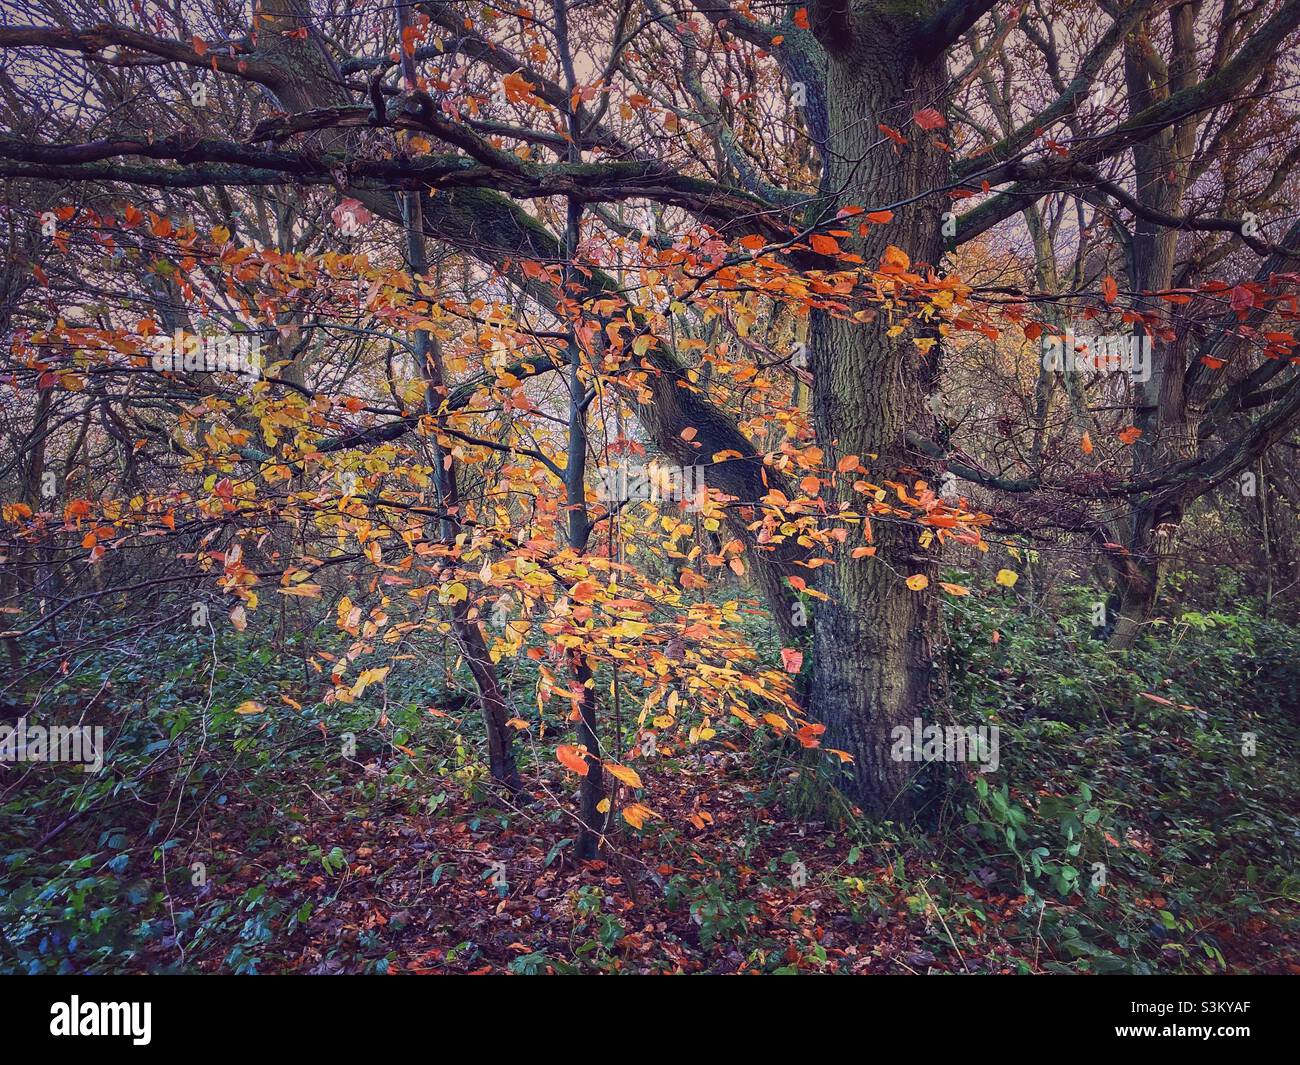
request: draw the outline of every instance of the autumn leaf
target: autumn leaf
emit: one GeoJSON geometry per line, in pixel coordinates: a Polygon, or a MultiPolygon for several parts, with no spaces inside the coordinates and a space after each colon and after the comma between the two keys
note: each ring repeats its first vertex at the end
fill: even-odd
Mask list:
{"type": "Polygon", "coordinates": [[[881,260],[882,264],[881,268],[883,272],[902,273],[910,267],[910,258],[906,252],[893,245],[889,245],[885,250],[881,260]]]}
{"type": "Polygon", "coordinates": [[[634,828],[639,830],[644,827],[646,820],[650,818],[657,818],[659,815],[649,808],[641,804],[632,803],[622,809],[621,814],[625,821],[634,828]]]}
{"type": "Polygon", "coordinates": [[[1118,432],[1118,438],[1124,445],[1128,446],[1134,444],[1143,435],[1143,431],[1139,428],[1135,426],[1130,426],[1118,432]]]}
{"type": "Polygon", "coordinates": [[[822,234],[814,234],[810,239],[812,249],[819,254],[831,256],[839,254],[841,250],[837,241],[832,237],[822,234]]]}
{"type": "Polygon", "coordinates": [[[915,574],[907,578],[906,584],[908,588],[914,591],[924,591],[929,585],[929,580],[927,576],[923,574],[915,574]]]}
{"type": "Polygon", "coordinates": [[[557,760],[567,769],[583,777],[587,776],[590,766],[585,757],[585,747],[578,747],[566,745],[559,745],[556,750],[557,760]]]}
{"type": "Polygon", "coordinates": [[[797,649],[791,648],[782,648],[781,652],[782,664],[785,671],[791,674],[797,674],[802,667],[803,661],[803,652],[797,649]]]}
{"type": "Polygon", "coordinates": [[[643,784],[637,772],[629,767],[607,763],[604,768],[619,781],[633,788],[642,788],[643,784]]]}
{"type": "Polygon", "coordinates": [[[918,112],[913,115],[913,120],[924,132],[945,127],[947,123],[942,114],[933,107],[929,107],[918,112]]]}
{"type": "Polygon", "coordinates": [[[1102,294],[1106,303],[1112,304],[1116,301],[1118,294],[1118,286],[1116,281],[1112,276],[1108,275],[1102,281],[1102,294]]]}
{"type": "Polygon", "coordinates": [[[1089,434],[1086,430],[1083,434],[1081,441],[1081,450],[1086,455],[1091,453],[1095,450],[1089,434]]]}
{"type": "Polygon", "coordinates": [[[519,70],[503,77],[501,83],[508,103],[526,103],[536,105],[542,102],[533,95],[536,86],[525,79],[519,70]]]}
{"type": "Polygon", "coordinates": [[[253,700],[247,700],[234,708],[234,713],[242,715],[249,715],[263,712],[265,708],[264,705],[253,700]]]}
{"type": "Polygon", "coordinates": [[[680,574],[679,578],[679,582],[683,588],[690,590],[696,590],[707,588],[709,584],[709,580],[691,569],[683,569],[680,574]]]}
{"type": "Polygon", "coordinates": [[[1014,587],[1019,578],[1019,573],[1005,568],[999,570],[995,578],[995,582],[1000,585],[1009,589],[1014,587]]]}
{"type": "Polygon", "coordinates": [[[280,587],[276,589],[280,594],[297,597],[308,598],[320,597],[322,589],[319,584],[311,583],[301,583],[296,585],[287,587],[280,587]]]}

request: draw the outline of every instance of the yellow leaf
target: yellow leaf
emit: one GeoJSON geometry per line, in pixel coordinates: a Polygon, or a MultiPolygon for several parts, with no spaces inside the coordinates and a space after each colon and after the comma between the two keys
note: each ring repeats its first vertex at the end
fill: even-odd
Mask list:
{"type": "Polygon", "coordinates": [[[907,578],[906,583],[909,588],[914,591],[921,591],[927,588],[929,584],[928,577],[922,574],[916,574],[907,578]]]}
{"type": "Polygon", "coordinates": [[[321,593],[321,586],[313,583],[304,583],[293,586],[276,588],[280,594],[301,597],[306,597],[310,598],[319,597],[321,593]]]}
{"type": "Polygon", "coordinates": [[[1007,569],[1000,569],[995,578],[996,583],[1007,588],[1013,588],[1018,580],[1019,575],[1014,571],[1007,569]]]}
{"type": "Polygon", "coordinates": [[[609,771],[610,774],[623,783],[634,788],[639,788],[643,787],[641,779],[635,770],[621,765],[607,764],[605,768],[609,771]]]}
{"type": "Polygon", "coordinates": [[[641,804],[633,803],[624,808],[621,812],[624,819],[634,828],[641,829],[647,818],[660,816],[649,808],[641,804]]]}
{"type": "Polygon", "coordinates": [[[462,582],[454,582],[453,583],[443,586],[440,593],[440,601],[446,604],[453,604],[465,600],[468,595],[468,589],[462,582]]]}
{"type": "Polygon", "coordinates": [[[234,709],[235,713],[243,715],[249,715],[263,712],[265,708],[263,705],[253,700],[247,700],[234,709]]]}
{"type": "Polygon", "coordinates": [[[352,694],[358,698],[369,684],[381,681],[387,676],[390,667],[379,667],[365,670],[361,673],[351,689],[352,694]]]}

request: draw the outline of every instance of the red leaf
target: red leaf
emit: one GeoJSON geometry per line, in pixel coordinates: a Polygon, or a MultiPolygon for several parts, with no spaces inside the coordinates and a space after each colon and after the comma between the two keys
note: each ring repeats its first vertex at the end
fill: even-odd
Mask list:
{"type": "Polygon", "coordinates": [[[945,127],[947,123],[943,115],[931,106],[922,110],[913,115],[913,120],[922,130],[929,131],[945,127]]]}

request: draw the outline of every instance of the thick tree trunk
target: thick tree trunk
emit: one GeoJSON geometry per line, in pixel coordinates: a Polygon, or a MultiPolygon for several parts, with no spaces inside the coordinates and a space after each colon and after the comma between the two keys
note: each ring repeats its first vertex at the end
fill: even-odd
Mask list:
{"type": "MultiPolygon", "coordinates": [[[[877,521],[874,531],[875,557],[849,558],[852,547],[867,543],[862,528],[851,533],[839,562],[823,568],[818,587],[831,598],[816,609],[810,711],[827,726],[825,745],[853,755],[844,777],[849,793],[870,813],[904,815],[910,805],[907,788],[912,766],[890,759],[890,730],[927,715],[938,679],[937,644],[939,621],[933,590],[915,592],[904,581],[913,573],[936,578],[936,555],[919,547],[915,528],[877,521]]],[[[893,207],[895,220],[847,243],[870,264],[877,264],[890,243],[906,251],[913,263],[938,264],[942,251],[942,219],[938,196],[921,196],[945,184],[946,156],[925,136],[915,137],[897,153],[879,141],[878,123],[904,128],[922,107],[944,108],[945,76],[942,61],[924,65],[913,59],[906,28],[877,25],[855,35],[853,49],[835,54],[827,74],[831,153],[827,187],[836,195],[832,206],[893,207]]],[[[909,450],[904,437],[911,432],[930,439],[935,425],[927,401],[937,378],[938,348],[922,356],[910,328],[895,338],[887,334],[901,315],[881,313],[868,323],[816,313],[811,333],[814,410],[818,439],[832,464],[842,455],[858,455],[869,468],[868,480],[932,481],[923,457],[909,450]]],[[[838,499],[860,509],[864,496],[853,491],[850,477],[836,489],[838,499]]]]}
{"type": "MultiPolygon", "coordinates": [[[[1132,455],[1135,480],[1151,476],[1162,468],[1195,458],[1198,450],[1196,427],[1185,393],[1187,337],[1184,333],[1174,342],[1153,341],[1150,380],[1138,383],[1135,423],[1144,432],[1132,455]]],[[[1119,572],[1120,607],[1109,644],[1120,649],[1131,646],[1154,613],[1183,515],[1184,501],[1179,492],[1167,492],[1158,497],[1138,497],[1129,510],[1127,547],[1135,565],[1122,567],[1119,572]]],[[[1179,213],[1188,183],[1188,161],[1193,156],[1199,120],[1189,117],[1133,148],[1138,200],[1159,211],[1179,213]]],[[[1125,72],[1131,110],[1136,111],[1156,102],[1155,92],[1175,92],[1188,87],[1195,79],[1194,9],[1187,5],[1170,13],[1173,53],[1168,62],[1167,85],[1156,86],[1161,77],[1135,36],[1126,41],[1125,72]]],[[[1141,218],[1135,223],[1128,264],[1130,287],[1137,292],[1161,291],[1172,285],[1179,232],[1141,218]]],[[[1157,329],[1169,321],[1169,306],[1156,300],[1157,329]]],[[[1148,338],[1145,325],[1134,330],[1138,341],[1148,338]]]]}

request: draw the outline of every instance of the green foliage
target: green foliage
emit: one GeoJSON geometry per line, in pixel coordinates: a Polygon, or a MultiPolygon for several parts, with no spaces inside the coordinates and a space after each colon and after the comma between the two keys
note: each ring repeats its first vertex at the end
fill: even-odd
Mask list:
{"type": "Polygon", "coordinates": [[[1272,899],[1295,897],[1300,854],[1300,803],[1295,792],[1300,676],[1293,628],[1262,619],[1248,605],[1230,613],[1188,613],[1151,631],[1131,650],[1113,651],[1092,634],[1090,605],[1097,593],[1073,588],[1058,616],[1008,600],[991,605],[963,601],[954,609],[952,708],[960,721],[972,715],[1001,729],[1001,768],[995,775],[971,774],[948,791],[946,813],[956,810],[965,828],[946,822],[942,829],[964,867],[1024,898],[1023,906],[1058,957],[1046,967],[1072,971],[1217,971],[1229,966],[1230,943],[1252,922],[1272,917],[1272,899]]]}

